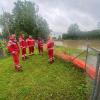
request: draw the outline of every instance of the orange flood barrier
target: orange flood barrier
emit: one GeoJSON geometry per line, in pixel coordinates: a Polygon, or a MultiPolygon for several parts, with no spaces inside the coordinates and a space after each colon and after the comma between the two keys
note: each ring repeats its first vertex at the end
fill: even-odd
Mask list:
{"type": "Polygon", "coordinates": [[[78,58],[74,59],[76,57],[64,53],[58,53],[55,55],[63,59],[64,61],[69,61],[72,62],[76,67],[80,68],[86,71],[87,73],[92,79],[95,79],[96,70],[95,67],[93,67],[92,65],[89,65],[89,64],[85,64],[85,62],[79,59],[78,58]],[[74,60],[73,59],[74,59],[74,60]]]}

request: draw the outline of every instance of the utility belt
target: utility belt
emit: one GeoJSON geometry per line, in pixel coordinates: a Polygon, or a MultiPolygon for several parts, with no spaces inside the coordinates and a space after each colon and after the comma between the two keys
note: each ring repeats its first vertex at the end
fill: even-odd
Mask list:
{"type": "Polygon", "coordinates": [[[34,45],[30,45],[32,46],[27,46],[30,47],[34,47],[34,45]]]}
{"type": "Polygon", "coordinates": [[[38,45],[38,47],[43,47],[43,45],[38,45]]]}
{"type": "Polygon", "coordinates": [[[14,54],[18,54],[20,52],[17,50],[15,50],[10,53],[14,54]]]}
{"type": "Polygon", "coordinates": [[[23,49],[27,47],[22,47],[22,49],[23,49]]]}
{"type": "Polygon", "coordinates": [[[44,47],[42,46],[44,45],[40,46],[40,47],[44,47]]]}
{"type": "Polygon", "coordinates": [[[54,50],[54,48],[48,48],[48,50],[54,50]]]}

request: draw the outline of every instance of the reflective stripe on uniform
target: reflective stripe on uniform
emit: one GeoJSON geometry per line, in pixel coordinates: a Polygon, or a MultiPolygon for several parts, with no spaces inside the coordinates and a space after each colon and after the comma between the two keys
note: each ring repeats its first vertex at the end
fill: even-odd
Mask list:
{"type": "Polygon", "coordinates": [[[48,48],[48,50],[51,50],[55,48],[53,48],[48,48]]]}

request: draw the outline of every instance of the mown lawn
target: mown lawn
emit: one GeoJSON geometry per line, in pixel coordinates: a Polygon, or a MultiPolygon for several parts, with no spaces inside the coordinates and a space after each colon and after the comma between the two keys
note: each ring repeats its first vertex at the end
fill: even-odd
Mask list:
{"type": "Polygon", "coordinates": [[[55,61],[55,63],[51,65],[51,64],[48,63],[48,58],[46,54],[46,53],[42,56],[41,56],[36,53],[35,55],[30,57],[25,61],[21,61],[21,63],[23,66],[23,72],[15,72],[13,66],[12,58],[11,57],[0,59],[0,100],[87,100],[87,94],[86,96],[87,91],[85,77],[84,72],[83,72],[79,69],[76,68],[70,63],[65,62],[60,59],[56,58],[55,61]]]}

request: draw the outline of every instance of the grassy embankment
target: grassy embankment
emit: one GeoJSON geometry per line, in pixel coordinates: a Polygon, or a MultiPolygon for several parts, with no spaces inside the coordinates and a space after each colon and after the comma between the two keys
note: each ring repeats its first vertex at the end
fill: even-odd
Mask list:
{"type": "MultiPolygon", "coordinates": [[[[77,48],[68,48],[61,46],[56,46],[55,50],[56,48],[56,53],[65,53],[65,54],[73,56],[78,58],[79,59],[84,60],[82,61],[86,61],[86,57],[87,53],[86,50],[82,50],[77,48]],[[85,51],[85,52],[84,53],[84,51],[85,51]]],[[[89,95],[93,94],[92,93],[93,85],[93,81],[85,72],[86,76],[86,86],[88,87],[87,90],[89,95]]],[[[90,51],[89,50],[88,56],[92,56],[90,55],[94,56],[98,55],[96,53],[98,52],[90,51]]]]}
{"type": "Polygon", "coordinates": [[[23,67],[23,72],[15,72],[13,66],[12,58],[10,57],[0,59],[0,100],[87,100],[87,89],[85,77],[82,70],[78,69],[75,68],[71,63],[65,62],[60,59],[56,58],[55,61],[55,63],[51,65],[47,61],[48,58],[46,53],[42,56],[38,55],[37,51],[36,49],[35,55],[30,57],[25,61],[21,61],[21,63],[23,67]]]}
{"type": "Polygon", "coordinates": [[[56,46],[56,52],[63,52],[69,55],[75,56],[76,57],[77,55],[77,58],[84,60],[86,59],[86,50],[82,50],[77,48],[68,48],[61,46],[56,46]],[[85,51],[85,52],[84,53],[84,51],[85,51]]]}

